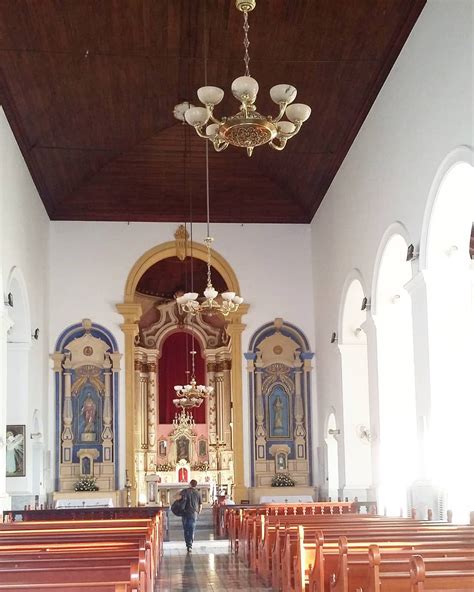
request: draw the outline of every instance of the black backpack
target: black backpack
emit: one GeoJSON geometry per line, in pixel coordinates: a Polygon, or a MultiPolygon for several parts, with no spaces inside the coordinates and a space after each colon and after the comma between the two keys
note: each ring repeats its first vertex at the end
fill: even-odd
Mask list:
{"type": "Polygon", "coordinates": [[[188,503],[188,499],[185,493],[182,497],[174,501],[170,508],[173,514],[180,517],[185,516],[188,503]]]}

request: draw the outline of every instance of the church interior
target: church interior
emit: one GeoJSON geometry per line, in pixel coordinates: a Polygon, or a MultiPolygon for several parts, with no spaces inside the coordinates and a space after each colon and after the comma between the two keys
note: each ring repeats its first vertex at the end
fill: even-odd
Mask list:
{"type": "MultiPolygon", "coordinates": [[[[317,585],[317,560],[295,572],[266,565],[263,551],[253,548],[250,521],[262,513],[262,541],[271,535],[273,510],[283,516],[321,512],[324,538],[328,511],[349,541],[351,531],[342,514],[356,510],[363,522],[373,513],[390,528],[409,528],[403,520],[470,528],[465,563],[451,564],[474,578],[474,393],[474,0],[75,0],[4,0],[0,9],[0,522],[58,519],[56,511],[123,509],[114,519],[152,520],[151,568],[143,568],[142,580],[102,590],[295,590],[424,590],[414,586],[420,563],[412,559],[412,588],[317,585]],[[212,563],[196,552],[186,566],[172,535],[171,504],[193,478],[197,482],[204,513],[235,547],[230,551],[210,535],[212,563]],[[221,574],[245,564],[239,577],[221,574]]],[[[20,581],[0,559],[0,591],[20,581]]],[[[0,545],[16,544],[11,524],[0,525],[0,545]]],[[[364,550],[367,565],[377,565],[377,553],[364,550]]],[[[457,590],[473,589],[458,580],[457,590]]],[[[37,541],[49,541],[46,530],[37,541]]]]}

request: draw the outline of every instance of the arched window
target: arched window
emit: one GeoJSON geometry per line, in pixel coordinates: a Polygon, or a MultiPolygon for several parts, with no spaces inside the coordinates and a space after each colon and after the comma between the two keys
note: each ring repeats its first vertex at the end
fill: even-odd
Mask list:
{"type": "Polygon", "coordinates": [[[357,496],[359,500],[365,500],[372,485],[371,454],[371,442],[368,373],[367,344],[367,337],[363,327],[366,320],[366,311],[361,309],[364,293],[360,279],[352,274],[349,278],[341,309],[341,327],[339,332],[340,338],[338,344],[341,356],[341,366],[343,401],[344,443],[344,474],[343,495],[352,498],[357,496]]]}
{"type": "Polygon", "coordinates": [[[376,328],[379,392],[379,440],[380,462],[379,505],[392,515],[398,513],[400,508],[407,512],[407,492],[415,477],[417,445],[413,347],[413,333],[411,300],[404,286],[412,277],[411,265],[406,259],[408,245],[406,239],[398,232],[398,228],[390,229],[380,251],[379,263],[376,276],[373,315],[376,328]]]}
{"type": "Polygon", "coordinates": [[[421,246],[422,264],[425,268],[428,318],[431,386],[431,411],[428,429],[429,473],[433,482],[446,493],[445,506],[453,510],[455,521],[464,521],[468,519],[474,484],[474,474],[466,467],[466,452],[474,449],[472,422],[474,415],[472,342],[474,327],[473,300],[473,285],[474,269],[470,254],[470,245],[474,216],[474,168],[466,162],[456,162],[449,168],[436,188],[432,204],[428,204],[426,216],[425,242],[421,246]]]}

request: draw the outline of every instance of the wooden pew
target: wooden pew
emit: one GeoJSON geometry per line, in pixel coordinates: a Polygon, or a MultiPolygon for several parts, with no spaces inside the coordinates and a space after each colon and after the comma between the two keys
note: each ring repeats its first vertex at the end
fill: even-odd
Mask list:
{"type": "MultiPolygon", "coordinates": [[[[341,537],[339,543],[339,556],[337,570],[329,586],[330,592],[344,592],[348,590],[367,589],[368,585],[368,568],[367,551],[352,554],[348,557],[348,543],[346,537],[341,537]]],[[[430,548],[432,549],[417,548],[417,554],[423,554],[425,567],[427,572],[448,571],[465,571],[474,570],[474,549],[458,548],[451,548],[448,553],[443,549],[430,548]]],[[[379,566],[380,573],[388,572],[395,573],[401,573],[407,576],[409,571],[409,562],[414,550],[386,549],[381,549],[377,546],[369,546],[368,553],[372,549],[377,549],[379,554],[383,556],[384,560],[379,566]]]]}
{"type": "Polygon", "coordinates": [[[406,572],[385,572],[381,570],[381,556],[377,545],[372,545],[369,550],[368,563],[368,585],[364,588],[358,588],[357,592],[422,592],[426,591],[441,592],[448,590],[459,592],[472,592],[474,579],[474,569],[457,570],[447,569],[440,571],[426,571],[426,563],[420,555],[414,555],[407,566],[406,572]]]}
{"type": "Polygon", "coordinates": [[[48,586],[57,589],[62,583],[69,591],[72,587],[96,586],[101,590],[105,589],[144,592],[153,591],[156,572],[161,555],[162,543],[160,520],[156,518],[146,520],[74,521],[9,524],[0,526],[0,589],[21,589],[26,585],[31,588],[48,586]]]}

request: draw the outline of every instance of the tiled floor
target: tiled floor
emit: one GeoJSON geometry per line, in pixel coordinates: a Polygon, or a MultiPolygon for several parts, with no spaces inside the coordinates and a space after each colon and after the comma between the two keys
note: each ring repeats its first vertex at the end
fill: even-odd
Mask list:
{"type": "Polygon", "coordinates": [[[192,554],[187,554],[183,542],[172,541],[165,544],[165,552],[160,568],[156,590],[162,592],[231,592],[252,589],[252,592],[268,592],[272,589],[265,587],[255,574],[246,567],[229,550],[227,541],[195,541],[192,554]]]}

